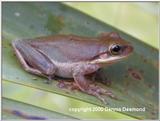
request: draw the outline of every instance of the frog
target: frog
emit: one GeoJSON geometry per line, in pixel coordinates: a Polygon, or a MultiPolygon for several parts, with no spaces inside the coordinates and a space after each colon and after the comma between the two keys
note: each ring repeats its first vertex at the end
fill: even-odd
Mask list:
{"type": "Polygon", "coordinates": [[[17,39],[12,41],[12,46],[16,56],[21,64],[25,71],[36,75],[45,77],[49,80],[52,80],[56,76],[66,78],[73,78],[72,86],[81,91],[85,93],[96,97],[102,101],[105,102],[103,95],[106,95],[113,98],[115,97],[111,92],[111,91],[103,88],[92,82],[92,80],[85,77],[96,72],[101,68],[106,67],[126,58],[133,52],[133,46],[127,41],[120,37],[120,35],[116,32],[104,32],[95,37],[82,36],[70,34],[69,35],[61,34],[46,36],[37,37],[32,39],[17,39]]]}

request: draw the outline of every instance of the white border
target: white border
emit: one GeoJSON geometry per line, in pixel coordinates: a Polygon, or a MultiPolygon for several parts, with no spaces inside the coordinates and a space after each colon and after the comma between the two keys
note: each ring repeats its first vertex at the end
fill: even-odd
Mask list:
{"type": "Polygon", "coordinates": [[[135,1],[140,2],[160,2],[160,0],[140,0],[142,1],[138,0],[45,0],[47,1],[44,0],[0,0],[3,2],[11,2],[9,1],[16,2],[26,2],[30,1],[33,2],[33,1],[37,2],[35,1],[40,2],[38,1],[47,2],[48,1],[53,2],[88,2],[86,1],[95,2],[93,1],[98,2],[137,2],[135,1]]]}
{"type": "MultiPolygon", "coordinates": [[[[1,15],[2,11],[2,5],[1,3],[4,2],[31,2],[35,1],[39,2],[37,1],[45,2],[49,1],[50,2],[71,2],[71,1],[76,2],[84,1],[85,2],[89,1],[91,2],[95,1],[96,2],[119,2],[121,1],[119,0],[111,0],[113,1],[109,0],[110,1],[104,0],[98,0],[100,1],[94,0],[75,0],[77,1],[73,0],[69,0],[69,1],[63,0],[46,0],[48,1],[40,0],[1,0],[0,3],[0,8],[1,8],[0,11],[1,20],[0,21],[0,30],[1,34],[0,43],[0,48],[1,48],[2,41],[1,43],[2,37],[2,30],[1,32],[2,28],[2,13],[1,15]]],[[[158,16],[159,14],[158,19],[159,23],[158,24],[158,33],[159,31],[158,37],[159,41],[158,45],[159,43],[159,49],[160,47],[160,6],[158,10],[158,16]]],[[[141,0],[141,2],[158,2],[159,6],[160,5],[160,1],[158,0],[141,0]]],[[[0,60],[1,60],[0,63],[0,67],[2,70],[1,65],[2,67],[2,61],[1,56],[2,58],[1,53],[2,55],[1,50],[3,49],[0,49],[0,60]]],[[[2,90],[1,86],[2,82],[0,84],[0,97],[2,97],[2,90]]],[[[124,0],[122,1],[120,2],[131,2],[134,0],[124,0]]],[[[2,81],[1,73],[1,71],[0,69],[0,75],[2,81]]],[[[160,79],[160,70],[159,72],[159,81],[160,79]]],[[[0,111],[0,120],[1,118],[1,109],[0,111]]],[[[159,111],[159,120],[160,118],[160,109],[159,111]]],[[[160,52],[159,54],[159,61],[160,59],[160,52]]],[[[159,97],[159,103],[160,101],[160,95],[159,97]]],[[[1,104],[0,102],[0,108],[2,105],[1,106],[2,102],[1,104]]],[[[159,83],[159,88],[160,86],[160,81],[159,83]]],[[[137,1],[139,0],[135,0],[133,1],[137,1]]],[[[160,69],[160,64],[159,67],[160,69]]],[[[160,88],[159,91],[160,93],[160,88]]],[[[1,102],[1,98],[0,101],[1,102]]],[[[56,121],[56,119],[54,120],[56,121]]],[[[127,121],[129,121],[128,119],[127,121]]],[[[160,104],[159,105],[160,107],[160,104]]]]}

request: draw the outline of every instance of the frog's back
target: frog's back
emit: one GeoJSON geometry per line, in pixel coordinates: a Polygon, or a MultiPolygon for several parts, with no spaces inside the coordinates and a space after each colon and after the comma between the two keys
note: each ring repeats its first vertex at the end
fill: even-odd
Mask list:
{"type": "Polygon", "coordinates": [[[33,46],[41,51],[50,58],[55,61],[60,62],[75,62],[88,60],[93,58],[99,51],[99,46],[95,39],[95,42],[93,39],[82,37],[84,38],[77,37],[79,36],[67,35],[57,35],[59,36],[54,36],[44,37],[38,38],[30,41],[29,44],[33,46]]]}

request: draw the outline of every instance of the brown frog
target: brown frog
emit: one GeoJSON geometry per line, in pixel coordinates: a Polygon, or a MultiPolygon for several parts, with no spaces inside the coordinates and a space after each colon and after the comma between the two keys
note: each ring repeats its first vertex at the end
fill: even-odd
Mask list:
{"type": "Polygon", "coordinates": [[[67,78],[74,78],[74,82],[73,86],[82,91],[88,94],[93,95],[100,99],[100,100],[104,101],[103,94],[107,95],[111,97],[114,97],[112,93],[108,90],[104,89],[101,87],[96,85],[90,80],[85,76],[95,72],[99,69],[105,66],[112,64],[129,56],[133,52],[133,47],[129,43],[124,40],[115,32],[110,33],[103,33],[99,36],[95,38],[77,36],[75,35],[58,35],[43,37],[32,39],[23,39],[25,40],[18,39],[12,42],[12,45],[19,60],[25,70],[31,73],[42,76],[46,77],[50,80],[55,76],[67,78]]]}

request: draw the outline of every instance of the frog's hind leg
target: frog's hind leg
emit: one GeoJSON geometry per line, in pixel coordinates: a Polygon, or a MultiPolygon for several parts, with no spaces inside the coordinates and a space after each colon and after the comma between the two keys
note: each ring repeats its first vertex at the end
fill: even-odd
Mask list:
{"type": "Polygon", "coordinates": [[[29,66],[27,63],[24,59],[24,58],[21,54],[16,48],[16,46],[15,41],[17,41],[16,39],[12,44],[14,50],[16,55],[24,69],[28,72],[42,76],[44,75],[40,72],[40,71],[29,66]]]}
{"type": "MultiPolygon", "coordinates": [[[[50,78],[53,74],[54,71],[55,73],[54,67],[53,69],[52,64],[50,67],[45,65],[43,61],[45,61],[45,59],[45,57],[40,53],[28,44],[25,43],[20,40],[16,40],[12,42],[12,45],[16,55],[24,69],[28,72],[41,76],[47,77],[49,80],[50,78]],[[33,66],[35,65],[37,65],[35,64],[39,65],[39,69],[37,69],[33,66]],[[43,69],[44,71],[45,69],[50,71],[43,73],[43,69]],[[40,62],[39,60],[40,58],[40,62]],[[41,68],[41,72],[40,70],[41,68]]],[[[49,61],[47,60],[46,60],[47,63],[49,61]]]]}

